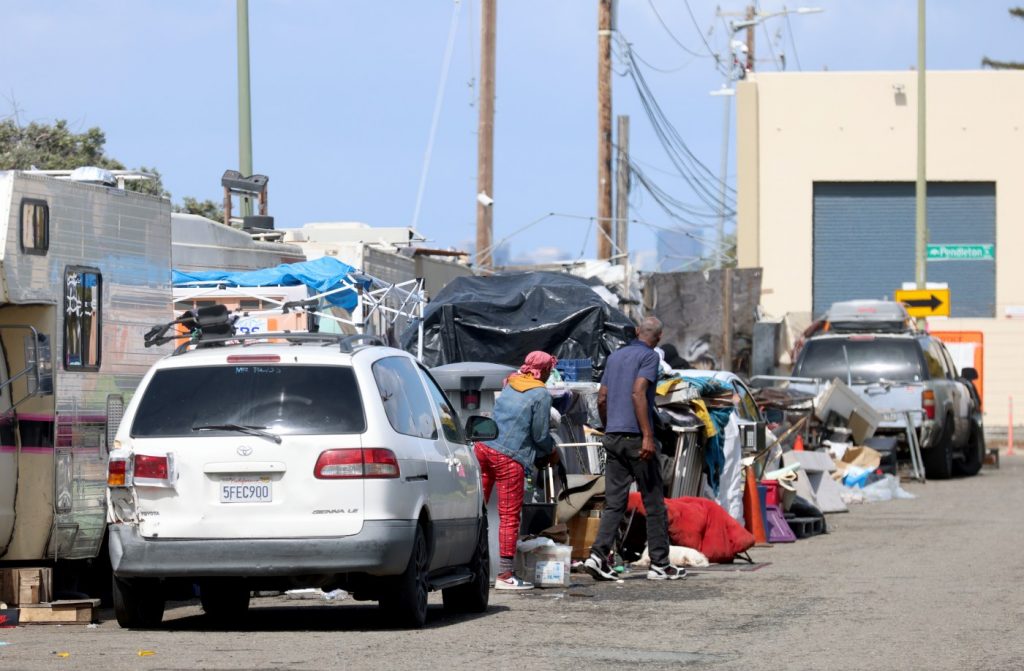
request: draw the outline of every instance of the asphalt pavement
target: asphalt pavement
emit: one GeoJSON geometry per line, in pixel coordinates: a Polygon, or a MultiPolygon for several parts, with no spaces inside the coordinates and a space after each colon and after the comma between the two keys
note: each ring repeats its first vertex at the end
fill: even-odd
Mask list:
{"type": "Polygon", "coordinates": [[[750,550],[758,570],[697,572],[681,582],[651,582],[641,570],[627,575],[621,583],[596,583],[586,575],[574,575],[571,588],[536,590],[526,593],[493,593],[488,613],[466,618],[444,614],[435,596],[427,627],[419,631],[393,630],[372,604],[272,597],[255,599],[246,620],[234,623],[209,622],[196,602],[170,602],[162,631],[121,631],[109,611],[101,611],[99,625],[32,626],[0,630],[0,669],[102,669],[106,671],[176,669],[518,669],[600,668],[781,670],[790,669],[1024,669],[1024,592],[1018,587],[1024,575],[1024,456],[1002,457],[999,470],[987,467],[975,478],[902,484],[916,499],[856,505],[850,512],[828,516],[831,533],[792,543],[750,550]]]}

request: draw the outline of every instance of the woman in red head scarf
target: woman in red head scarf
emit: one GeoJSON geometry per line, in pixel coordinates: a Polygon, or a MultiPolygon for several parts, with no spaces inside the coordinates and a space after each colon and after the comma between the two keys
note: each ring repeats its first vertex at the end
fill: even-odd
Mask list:
{"type": "Polygon", "coordinates": [[[485,501],[489,499],[496,483],[498,491],[500,564],[495,584],[496,589],[509,590],[531,589],[534,585],[513,574],[513,564],[519,532],[526,474],[538,459],[558,460],[550,432],[551,398],[545,384],[557,359],[545,352],[535,351],[528,354],[518,372],[506,378],[506,384],[495,404],[493,416],[498,426],[498,437],[486,443],[476,442],[474,451],[480,464],[485,501]]]}

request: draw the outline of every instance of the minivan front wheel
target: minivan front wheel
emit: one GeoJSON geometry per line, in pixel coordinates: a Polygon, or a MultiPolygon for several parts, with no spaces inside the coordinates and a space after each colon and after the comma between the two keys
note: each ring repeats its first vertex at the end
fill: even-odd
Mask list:
{"type": "Polygon", "coordinates": [[[112,599],[116,620],[121,627],[143,629],[156,627],[161,623],[165,608],[165,600],[159,581],[154,579],[123,579],[113,576],[112,581],[112,599]]]}
{"type": "Polygon", "coordinates": [[[422,525],[417,524],[411,554],[405,571],[395,579],[388,594],[380,599],[380,607],[391,616],[399,626],[411,628],[420,628],[424,626],[427,616],[428,595],[430,588],[428,575],[429,571],[430,557],[429,545],[422,525]]]}
{"type": "Polygon", "coordinates": [[[442,590],[443,601],[445,609],[451,612],[462,613],[481,613],[486,611],[489,601],[490,585],[490,570],[489,543],[487,519],[485,510],[479,527],[477,544],[469,566],[474,576],[472,582],[442,590]]]}

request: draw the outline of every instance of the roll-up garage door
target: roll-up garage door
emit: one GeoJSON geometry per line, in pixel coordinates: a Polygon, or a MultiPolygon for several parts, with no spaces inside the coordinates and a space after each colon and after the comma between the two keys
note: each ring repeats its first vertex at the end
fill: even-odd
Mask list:
{"type": "MultiPolygon", "coordinates": [[[[822,315],[833,302],[863,298],[892,298],[894,290],[915,279],[915,185],[910,182],[818,182],[814,184],[813,243],[813,307],[815,316],[822,315]]],[[[930,245],[995,245],[995,185],[991,182],[931,182],[928,186],[927,213],[930,245]]],[[[927,263],[927,281],[947,283],[950,289],[952,317],[993,317],[995,313],[995,261],[991,258],[932,261],[927,263]]]]}

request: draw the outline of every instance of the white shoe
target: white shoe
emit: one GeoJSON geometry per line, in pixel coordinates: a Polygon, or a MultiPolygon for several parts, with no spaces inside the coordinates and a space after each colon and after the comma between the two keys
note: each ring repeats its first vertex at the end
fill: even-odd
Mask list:
{"type": "Polygon", "coordinates": [[[658,566],[651,563],[647,576],[647,580],[673,580],[684,579],[688,576],[685,568],[676,566],[670,564],[663,566],[658,566]]]}
{"type": "Polygon", "coordinates": [[[512,572],[501,574],[496,578],[495,585],[495,590],[510,590],[519,591],[533,589],[534,584],[521,579],[512,572]]]}

